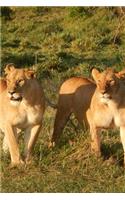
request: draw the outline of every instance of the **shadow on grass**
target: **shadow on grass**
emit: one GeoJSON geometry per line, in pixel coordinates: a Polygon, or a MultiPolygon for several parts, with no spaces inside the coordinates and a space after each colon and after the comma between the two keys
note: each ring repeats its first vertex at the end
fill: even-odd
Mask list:
{"type": "Polygon", "coordinates": [[[121,143],[119,142],[116,143],[112,145],[112,146],[108,144],[104,144],[104,142],[101,147],[102,156],[104,157],[104,160],[107,160],[111,158],[112,157],[115,163],[121,166],[123,166],[123,148],[121,143]]]}

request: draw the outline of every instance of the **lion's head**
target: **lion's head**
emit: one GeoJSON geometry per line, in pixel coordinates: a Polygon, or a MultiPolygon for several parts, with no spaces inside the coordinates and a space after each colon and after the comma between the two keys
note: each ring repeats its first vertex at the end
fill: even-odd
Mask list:
{"type": "Polygon", "coordinates": [[[102,72],[100,72],[96,69],[94,68],[92,71],[92,76],[96,83],[98,91],[99,91],[100,95],[100,96],[102,99],[103,100],[107,100],[112,99],[112,96],[116,93],[118,88],[119,88],[119,79],[117,75],[112,68],[108,68],[102,72]]]}
{"type": "Polygon", "coordinates": [[[4,72],[5,70],[5,72],[7,84],[7,92],[9,97],[11,101],[20,101],[22,100],[22,96],[24,88],[28,82],[28,80],[34,78],[34,74],[35,74],[34,70],[28,69],[21,69],[23,68],[19,69],[15,68],[16,67],[12,64],[7,64],[9,65],[6,65],[4,72]]]}

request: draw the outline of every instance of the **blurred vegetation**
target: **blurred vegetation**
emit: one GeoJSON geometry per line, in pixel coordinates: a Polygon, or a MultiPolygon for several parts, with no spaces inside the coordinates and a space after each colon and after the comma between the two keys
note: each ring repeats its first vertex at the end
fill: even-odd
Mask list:
{"type": "MultiPolygon", "coordinates": [[[[42,83],[45,94],[51,101],[57,103],[58,93],[59,87],[64,80],[72,76],[90,76],[90,68],[97,67],[102,69],[108,66],[113,67],[118,70],[124,68],[125,64],[125,8],[117,7],[1,7],[1,18],[2,26],[1,30],[2,40],[1,64],[2,72],[6,63],[14,63],[19,67],[33,67],[37,72],[38,78],[42,83]]],[[[116,159],[113,165],[109,164],[106,160],[101,158],[97,159],[91,155],[89,146],[90,142],[90,138],[88,133],[81,130],[73,116],[66,126],[59,145],[52,151],[47,148],[48,142],[52,133],[55,114],[55,110],[47,107],[44,118],[43,129],[34,151],[34,163],[24,168],[17,169],[10,169],[8,165],[10,159],[3,155],[1,164],[2,168],[2,192],[125,192],[125,178],[122,166],[123,160],[123,150],[117,133],[111,132],[102,134],[102,150],[105,158],[112,156],[116,159]]],[[[21,151],[23,151],[23,145],[21,140],[21,151]]]]}
{"type": "Polygon", "coordinates": [[[124,8],[118,7],[63,7],[61,8],[55,7],[2,7],[1,11],[2,23],[2,68],[6,63],[13,62],[19,66],[29,66],[36,65],[42,75],[42,71],[48,75],[52,74],[53,70],[60,73],[65,72],[70,69],[74,76],[74,71],[79,75],[83,74],[85,67],[87,71],[92,66],[104,67],[109,66],[114,66],[120,68],[124,67],[125,61],[124,57],[125,55],[125,27],[124,8]]]}

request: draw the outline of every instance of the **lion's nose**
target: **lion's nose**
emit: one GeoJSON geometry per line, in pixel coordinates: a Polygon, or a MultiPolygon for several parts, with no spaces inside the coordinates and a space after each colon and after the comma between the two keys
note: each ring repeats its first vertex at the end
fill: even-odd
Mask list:
{"type": "Polygon", "coordinates": [[[12,90],[8,91],[8,93],[12,95],[16,92],[14,90],[12,90]]]}
{"type": "Polygon", "coordinates": [[[106,90],[102,90],[101,93],[104,94],[106,93],[106,90]]]}

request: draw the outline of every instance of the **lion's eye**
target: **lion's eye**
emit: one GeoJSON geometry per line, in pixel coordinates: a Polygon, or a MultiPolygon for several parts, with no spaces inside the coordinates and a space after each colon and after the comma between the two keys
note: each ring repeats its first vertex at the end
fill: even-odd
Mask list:
{"type": "Polygon", "coordinates": [[[21,79],[17,81],[17,84],[21,86],[24,84],[24,80],[22,79],[21,79]]]}
{"type": "Polygon", "coordinates": [[[109,80],[109,84],[112,85],[114,85],[115,81],[113,80],[109,80]]]}
{"type": "Polygon", "coordinates": [[[114,83],[114,80],[111,80],[108,82],[113,83],[114,83]]]}
{"type": "Polygon", "coordinates": [[[23,79],[21,79],[17,81],[19,82],[17,83],[21,83],[23,80],[23,79]]]}

